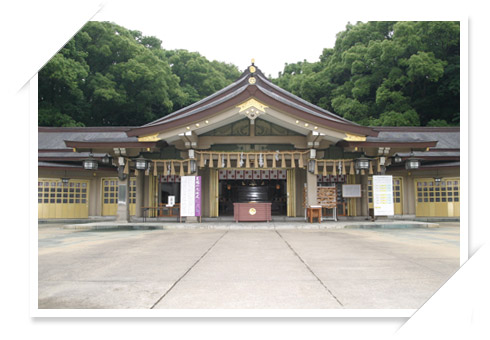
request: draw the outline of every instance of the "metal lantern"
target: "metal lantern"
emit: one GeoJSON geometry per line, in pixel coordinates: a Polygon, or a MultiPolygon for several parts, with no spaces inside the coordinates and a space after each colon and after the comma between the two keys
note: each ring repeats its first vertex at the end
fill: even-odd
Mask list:
{"type": "Polygon", "coordinates": [[[149,160],[148,162],[148,160],[143,158],[144,157],[140,157],[135,160],[135,166],[137,170],[144,170],[148,169],[149,160]]]}
{"type": "Polygon", "coordinates": [[[102,159],[101,162],[102,160],[102,164],[106,164],[104,165],[110,164],[111,158],[110,156],[106,154],[102,159]]]}
{"type": "Polygon", "coordinates": [[[408,158],[405,163],[405,168],[408,170],[418,169],[420,166],[420,159],[414,158],[408,158]]]}
{"type": "Polygon", "coordinates": [[[394,163],[401,163],[402,161],[402,157],[398,156],[400,155],[395,155],[393,159],[394,163]]]}
{"type": "Polygon", "coordinates": [[[363,157],[356,159],[355,165],[355,169],[358,170],[365,170],[369,169],[370,161],[370,159],[368,158],[363,157]]]}
{"type": "Polygon", "coordinates": [[[88,159],[83,160],[83,166],[85,170],[97,170],[98,168],[98,163],[93,157],[89,157],[88,159]]]}

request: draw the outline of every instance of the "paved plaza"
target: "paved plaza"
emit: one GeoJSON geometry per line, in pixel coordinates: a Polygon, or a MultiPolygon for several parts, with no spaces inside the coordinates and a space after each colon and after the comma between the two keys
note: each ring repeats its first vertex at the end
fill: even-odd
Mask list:
{"type": "Polygon", "coordinates": [[[67,229],[60,225],[40,226],[38,242],[38,309],[272,309],[418,309],[459,269],[459,222],[440,223],[440,228],[362,229],[358,228],[318,229],[276,228],[270,224],[267,229],[248,229],[220,228],[144,230],[99,230],[67,229]]]}

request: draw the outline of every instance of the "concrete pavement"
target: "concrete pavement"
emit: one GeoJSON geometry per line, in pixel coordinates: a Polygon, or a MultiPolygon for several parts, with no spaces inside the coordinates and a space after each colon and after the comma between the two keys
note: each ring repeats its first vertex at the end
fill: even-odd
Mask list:
{"type": "Polygon", "coordinates": [[[419,308],[459,267],[459,224],[441,224],[440,228],[372,229],[298,229],[287,228],[271,230],[197,229],[86,231],[46,228],[39,229],[38,300],[39,308],[95,308],[172,309],[177,308],[304,309],[399,308],[406,309],[419,308]]]}

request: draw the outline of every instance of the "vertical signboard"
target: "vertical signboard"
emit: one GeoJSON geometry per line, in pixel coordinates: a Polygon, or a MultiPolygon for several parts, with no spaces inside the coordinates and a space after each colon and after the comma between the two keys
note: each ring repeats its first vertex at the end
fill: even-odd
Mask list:
{"type": "Polygon", "coordinates": [[[201,176],[181,176],[181,216],[201,216],[201,176]]]}
{"type": "Polygon", "coordinates": [[[393,181],[392,176],[373,176],[373,198],[374,216],[390,216],[394,215],[393,190],[393,181]]]}

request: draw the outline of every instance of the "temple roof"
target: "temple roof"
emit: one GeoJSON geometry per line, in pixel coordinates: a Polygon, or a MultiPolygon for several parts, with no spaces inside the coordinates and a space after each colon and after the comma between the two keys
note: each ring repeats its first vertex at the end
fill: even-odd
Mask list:
{"type": "Polygon", "coordinates": [[[375,136],[379,133],[372,128],[359,125],[308,102],[282,89],[267,79],[261,71],[252,64],[235,82],[215,93],[195,103],[147,124],[130,130],[126,132],[128,136],[145,136],[174,129],[185,128],[190,125],[201,122],[211,117],[216,116],[227,110],[234,109],[252,98],[265,107],[304,124],[299,129],[305,134],[313,130],[313,126],[329,129],[342,133],[350,133],[362,136],[375,136]],[[303,128],[310,125],[308,129],[303,128]]]}

